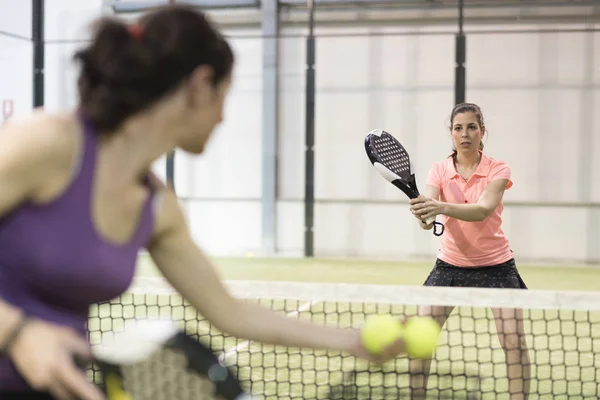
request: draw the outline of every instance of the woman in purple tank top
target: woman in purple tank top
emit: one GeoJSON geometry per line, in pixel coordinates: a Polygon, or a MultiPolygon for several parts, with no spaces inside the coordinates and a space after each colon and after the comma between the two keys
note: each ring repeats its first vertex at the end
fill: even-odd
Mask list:
{"type": "MultiPolygon", "coordinates": [[[[138,250],[146,247],[162,273],[179,292],[221,331],[242,338],[280,345],[337,350],[373,359],[360,343],[360,331],[331,328],[287,318],[253,304],[236,301],[224,287],[211,263],[191,239],[175,194],[150,173],[152,162],[177,147],[194,154],[201,154],[215,126],[222,120],[223,104],[230,86],[234,57],[226,40],[208,23],[203,14],[183,6],[169,6],[150,13],[132,27],[113,19],[100,19],[91,43],[75,55],[81,67],[78,85],[80,106],[76,113],[48,113],[40,111],[26,119],[4,126],[0,135],[0,329],[0,398],[38,398],[59,399],[102,399],[102,394],[73,363],[74,356],[89,357],[90,351],[84,330],[90,304],[110,300],[124,292],[132,281],[138,250]]],[[[403,343],[399,340],[377,359],[390,359],[403,350],[403,343]]]]}

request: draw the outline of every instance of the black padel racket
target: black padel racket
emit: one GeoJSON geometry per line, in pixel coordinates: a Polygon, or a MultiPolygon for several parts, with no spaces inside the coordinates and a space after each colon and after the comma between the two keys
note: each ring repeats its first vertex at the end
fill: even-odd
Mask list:
{"type": "MultiPolygon", "coordinates": [[[[375,129],[368,133],[365,139],[365,146],[366,152],[374,168],[387,180],[405,193],[410,199],[417,198],[420,194],[417,187],[413,166],[408,153],[401,143],[389,133],[379,129],[375,129]]],[[[440,237],[444,231],[444,225],[435,221],[435,216],[423,222],[427,224],[434,224],[433,234],[440,237]],[[436,226],[440,226],[440,232],[437,231],[436,226]]]]}
{"type": "Polygon", "coordinates": [[[177,329],[172,321],[156,320],[154,321],[140,321],[131,329],[117,334],[109,340],[93,349],[94,361],[100,370],[102,377],[102,388],[109,400],[249,400],[251,396],[243,391],[240,384],[230,370],[221,364],[211,350],[177,329]]]}

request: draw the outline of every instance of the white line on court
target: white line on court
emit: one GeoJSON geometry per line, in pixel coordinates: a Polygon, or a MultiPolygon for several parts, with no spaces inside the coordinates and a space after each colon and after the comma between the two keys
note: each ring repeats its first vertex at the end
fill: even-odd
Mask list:
{"type": "MultiPolygon", "coordinates": [[[[228,350],[219,356],[218,358],[220,362],[224,363],[224,360],[228,358],[229,356],[234,355],[243,349],[249,346],[250,341],[244,341],[238,345],[228,350]]],[[[311,301],[303,304],[296,310],[290,312],[286,314],[286,318],[294,317],[303,312],[309,310],[312,306],[321,302],[322,301],[311,301]]]]}

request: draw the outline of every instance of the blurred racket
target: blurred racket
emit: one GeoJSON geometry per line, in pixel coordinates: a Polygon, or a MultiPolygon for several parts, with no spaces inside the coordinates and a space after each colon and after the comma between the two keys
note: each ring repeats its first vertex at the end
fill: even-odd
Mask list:
{"type": "Polygon", "coordinates": [[[94,348],[94,362],[101,372],[103,379],[102,388],[106,394],[108,400],[197,400],[201,399],[248,400],[253,398],[243,391],[240,384],[228,368],[220,364],[212,351],[176,328],[172,321],[160,320],[137,321],[132,328],[120,333],[116,333],[114,337],[94,348]]]}

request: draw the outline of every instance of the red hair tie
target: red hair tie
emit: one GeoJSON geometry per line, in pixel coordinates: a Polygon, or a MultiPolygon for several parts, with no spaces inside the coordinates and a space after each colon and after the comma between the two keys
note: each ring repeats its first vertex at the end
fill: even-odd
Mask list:
{"type": "Polygon", "coordinates": [[[129,32],[132,37],[138,40],[142,38],[143,34],[143,29],[139,23],[135,23],[129,27],[129,32]]]}

